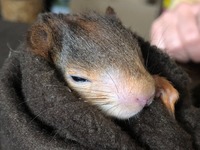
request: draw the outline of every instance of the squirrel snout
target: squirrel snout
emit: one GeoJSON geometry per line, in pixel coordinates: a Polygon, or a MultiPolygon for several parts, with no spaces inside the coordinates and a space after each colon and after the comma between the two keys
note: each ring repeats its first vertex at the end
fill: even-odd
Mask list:
{"type": "Polygon", "coordinates": [[[153,94],[149,96],[148,94],[147,97],[144,92],[144,94],[145,96],[141,96],[137,98],[136,99],[137,102],[142,106],[149,106],[152,102],[154,98],[155,94],[155,91],[153,94]]]}
{"type": "MultiPolygon", "coordinates": [[[[155,82],[153,78],[153,77],[145,75],[146,76],[140,76],[140,78],[138,78],[117,73],[110,72],[109,75],[107,71],[107,76],[105,76],[100,80],[105,84],[101,84],[104,86],[102,86],[106,93],[106,100],[103,105],[98,105],[101,109],[105,111],[108,115],[116,117],[121,119],[125,119],[135,115],[139,112],[146,106],[150,105],[152,102],[155,96],[156,91],[155,82]]],[[[95,88],[99,89],[99,86],[95,86],[95,88]]]]}
{"type": "Polygon", "coordinates": [[[137,95],[137,99],[138,103],[142,106],[147,106],[151,104],[154,98],[156,93],[156,89],[155,82],[153,78],[154,77],[148,76],[147,75],[146,79],[141,80],[137,81],[141,83],[139,85],[137,89],[136,87],[137,95]]]}
{"type": "Polygon", "coordinates": [[[118,92],[119,100],[122,103],[129,104],[133,105],[131,104],[139,105],[137,106],[142,107],[147,106],[151,104],[155,96],[156,90],[155,83],[153,79],[153,78],[150,77],[145,79],[134,80],[131,82],[124,82],[124,84],[127,84],[122,86],[123,88],[118,87],[118,91],[116,93],[118,92]]]}
{"type": "Polygon", "coordinates": [[[130,93],[129,89],[121,89],[123,90],[116,95],[118,95],[118,99],[120,103],[128,105],[136,105],[136,106],[138,105],[139,107],[143,107],[147,106],[151,104],[155,96],[155,87],[154,89],[153,85],[151,89],[145,89],[143,88],[139,89],[138,90],[136,86],[136,90],[132,90],[130,93]]]}

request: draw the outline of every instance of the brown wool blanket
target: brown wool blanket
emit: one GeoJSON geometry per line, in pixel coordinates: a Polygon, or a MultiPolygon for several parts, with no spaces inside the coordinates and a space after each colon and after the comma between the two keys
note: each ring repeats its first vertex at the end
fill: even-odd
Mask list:
{"type": "Polygon", "coordinates": [[[184,72],[176,64],[154,47],[151,47],[141,39],[139,39],[143,52],[144,58],[148,58],[149,65],[148,66],[149,71],[153,74],[159,73],[164,76],[173,83],[180,93],[180,99],[177,108],[176,120],[168,114],[167,110],[161,101],[155,100],[149,107],[144,109],[140,114],[127,120],[117,120],[107,117],[95,107],[90,105],[79,99],[72,93],[56,70],[54,66],[43,59],[28,52],[23,43],[18,50],[10,52],[9,56],[0,72],[0,150],[51,150],[80,149],[93,149],[97,150],[110,149],[121,149],[125,150],[132,149],[155,149],[159,150],[184,149],[200,149],[200,116],[199,109],[189,105],[187,101],[188,99],[187,89],[188,79],[184,72]],[[151,53],[147,55],[149,48],[151,53]]]}

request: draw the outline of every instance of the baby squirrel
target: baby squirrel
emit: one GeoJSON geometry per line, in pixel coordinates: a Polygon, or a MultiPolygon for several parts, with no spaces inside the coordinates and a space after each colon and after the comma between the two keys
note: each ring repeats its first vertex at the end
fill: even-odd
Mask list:
{"type": "Polygon", "coordinates": [[[156,75],[152,76],[145,68],[143,57],[137,39],[131,31],[125,28],[115,14],[113,9],[109,7],[104,16],[94,12],[79,14],[70,14],[66,15],[62,14],[55,14],[49,13],[40,15],[39,19],[31,28],[28,33],[27,40],[27,46],[33,53],[42,57],[54,64],[60,70],[63,75],[65,80],[70,88],[79,94],[82,99],[90,104],[95,105],[107,115],[121,119],[126,119],[137,114],[146,106],[150,105],[155,96],[160,97],[172,115],[174,112],[174,104],[178,98],[178,93],[166,79],[156,75]]]}

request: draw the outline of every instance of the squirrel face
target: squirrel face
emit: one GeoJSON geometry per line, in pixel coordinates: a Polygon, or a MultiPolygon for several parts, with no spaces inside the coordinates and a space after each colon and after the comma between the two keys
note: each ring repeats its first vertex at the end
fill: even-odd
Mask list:
{"type": "Polygon", "coordinates": [[[90,104],[98,106],[104,112],[108,115],[121,119],[129,118],[140,112],[143,108],[151,103],[154,97],[155,91],[155,86],[154,81],[150,76],[146,75],[136,78],[134,76],[127,73],[120,69],[115,69],[109,66],[107,70],[84,70],[73,67],[69,67],[71,68],[65,71],[65,78],[70,87],[79,93],[81,97],[83,97],[84,101],[89,102],[90,104]]]}
{"type": "Polygon", "coordinates": [[[130,30],[126,29],[116,17],[108,14],[104,16],[94,13],[88,13],[80,15],[65,15],[45,14],[40,19],[32,28],[29,32],[28,41],[28,46],[34,53],[44,57],[55,64],[55,65],[62,73],[68,85],[82,97],[87,102],[93,105],[95,105],[108,115],[122,119],[128,118],[140,112],[144,107],[152,102],[155,94],[155,83],[153,78],[146,70],[143,61],[141,51],[136,38],[131,32],[130,30]]]}

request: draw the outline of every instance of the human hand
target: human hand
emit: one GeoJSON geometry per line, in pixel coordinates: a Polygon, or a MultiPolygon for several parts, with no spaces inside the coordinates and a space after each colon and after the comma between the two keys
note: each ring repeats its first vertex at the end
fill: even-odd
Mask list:
{"type": "Polygon", "coordinates": [[[172,9],[165,12],[157,19],[156,19],[152,25],[151,30],[151,44],[156,45],[171,56],[173,58],[178,61],[183,62],[193,61],[194,62],[200,62],[200,3],[198,4],[194,4],[190,5],[190,4],[183,3],[172,9]]]}

